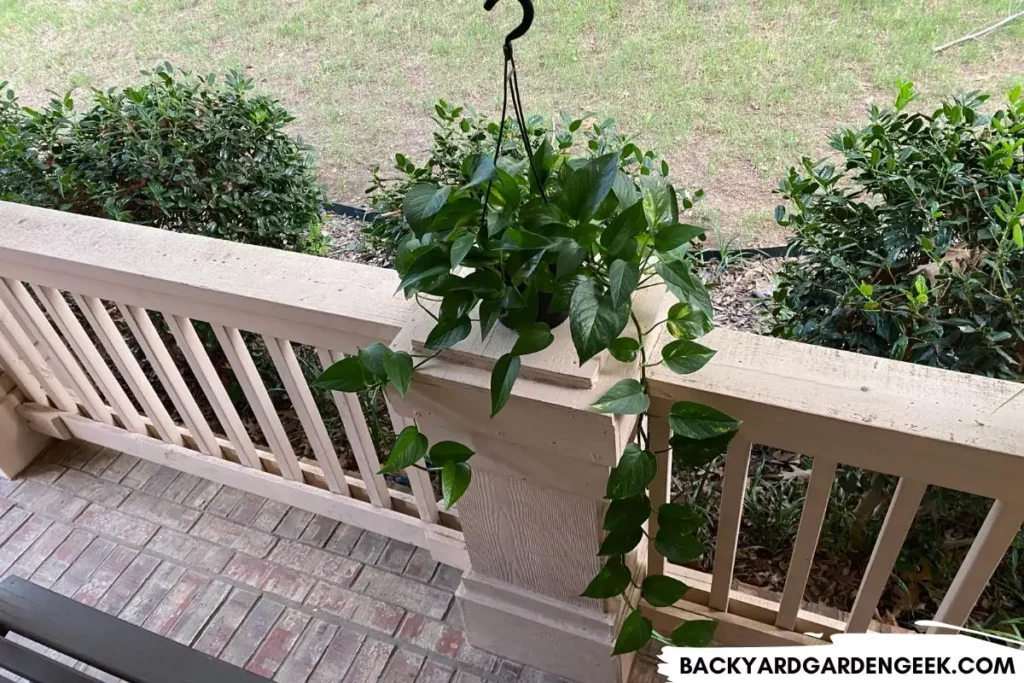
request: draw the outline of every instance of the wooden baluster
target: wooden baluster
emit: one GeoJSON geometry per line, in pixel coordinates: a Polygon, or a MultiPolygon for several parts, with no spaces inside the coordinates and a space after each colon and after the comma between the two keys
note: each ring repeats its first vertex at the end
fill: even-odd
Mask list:
{"type": "MultiPolygon", "coordinates": [[[[378,507],[392,508],[391,498],[385,479],[379,474],[380,464],[358,395],[333,391],[332,395],[344,427],[346,435],[371,502],[378,507]]],[[[317,348],[317,354],[323,368],[329,368],[340,357],[328,350],[317,348]]]]}
{"type": "Polygon", "coordinates": [[[131,393],[140,404],[144,414],[148,416],[160,438],[168,443],[181,446],[183,441],[180,431],[163,404],[104,306],[102,301],[94,297],[72,294],[74,300],[120,373],[131,393]]]}
{"type": "Polygon", "coordinates": [[[228,360],[273,453],[284,477],[299,482],[304,482],[301,468],[264,384],[240,333],[236,328],[228,328],[215,324],[211,326],[228,360]]]}
{"type": "MultiPolygon", "coordinates": [[[[953,626],[963,626],[1009,547],[1024,523],[1024,503],[1019,502],[994,501],[985,521],[955,577],[933,620],[953,626]]],[[[930,627],[928,633],[937,632],[937,627],[930,627]]]]}
{"type": "MultiPolygon", "coordinates": [[[[436,523],[440,520],[438,504],[429,473],[415,467],[410,467],[404,470],[410,484],[420,518],[426,522],[436,523]]],[[[406,427],[413,423],[397,413],[389,401],[385,396],[386,403],[391,419],[394,432],[398,434],[406,427]]]]}
{"type": "MultiPolygon", "coordinates": [[[[28,365],[24,362],[6,337],[7,329],[0,329],[0,359],[15,381],[29,399],[43,406],[48,406],[48,398],[44,389],[32,372],[28,365]]],[[[0,312],[0,326],[2,326],[2,312],[0,312]]]]}
{"type": "Polygon", "coordinates": [[[712,584],[709,599],[709,606],[722,612],[727,612],[745,495],[752,444],[741,432],[735,436],[728,447],[713,567],[712,584]]]}
{"type": "Polygon", "coordinates": [[[0,281],[0,297],[11,310],[16,312],[28,325],[27,330],[39,340],[48,351],[54,363],[61,367],[77,397],[81,400],[89,417],[108,424],[114,424],[109,410],[76,360],[44,314],[20,281],[5,278],[0,281]]]}
{"type": "Polygon", "coordinates": [[[813,462],[812,470],[798,531],[790,563],[782,599],[776,621],[776,626],[788,630],[795,630],[800,604],[803,597],[828,504],[837,464],[821,457],[816,457],[813,462]]]}
{"type": "Polygon", "coordinates": [[[32,285],[33,290],[42,302],[92,379],[114,409],[125,428],[139,434],[148,435],[148,429],[142,417],[135,407],[106,363],[60,292],[52,288],[32,285]]]}
{"type": "Polygon", "coordinates": [[[649,416],[648,425],[651,450],[657,454],[657,473],[650,487],[649,495],[652,511],[648,526],[649,535],[647,569],[648,575],[664,574],[665,558],[655,549],[655,539],[659,528],[657,514],[661,505],[670,502],[671,496],[673,458],[669,445],[671,435],[667,417],[649,416]]]}
{"type": "Polygon", "coordinates": [[[132,305],[117,304],[118,308],[128,325],[175,408],[192,435],[199,451],[207,455],[221,456],[220,447],[208,423],[168,351],[146,310],[132,305]]]}
{"type": "Polygon", "coordinates": [[[33,374],[44,389],[49,398],[58,409],[77,414],[79,409],[77,404],[68,393],[66,389],[55,376],[38,350],[7,307],[0,303],[0,327],[3,331],[15,354],[33,374]]]}
{"type": "Polygon", "coordinates": [[[262,470],[262,463],[254,445],[210,359],[203,344],[189,318],[164,313],[164,319],[212,407],[218,419],[241,462],[249,467],[262,470]]]}
{"type": "Polygon", "coordinates": [[[324,474],[329,490],[346,495],[351,494],[342,468],[330,438],[291,345],[290,341],[263,334],[265,345],[292,401],[293,406],[324,474]]]}
{"type": "Polygon", "coordinates": [[[869,626],[878,603],[917,511],[928,485],[918,481],[901,478],[891,502],[880,533],[875,545],[866,571],[858,591],[850,618],[847,624],[846,633],[864,633],[869,626]]]}

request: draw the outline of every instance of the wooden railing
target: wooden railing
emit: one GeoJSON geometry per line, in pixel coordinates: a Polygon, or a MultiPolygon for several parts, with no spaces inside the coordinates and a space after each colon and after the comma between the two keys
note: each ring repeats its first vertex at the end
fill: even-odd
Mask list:
{"type": "MultiPolygon", "coordinates": [[[[463,517],[439,509],[430,480],[421,469],[407,470],[411,495],[377,475],[380,461],[360,401],[350,394],[332,396],[356,466],[344,470],[302,370],[297,348],[323,365],[376,341],[413,351],[430,320],[395,293],[398,277],[390,271],[0,202],[0,361],[16,385],[0,405],[0,422],[15,403],[19,417],[38,433],[93,442],[427,548],[436,559],[469,570],[460,589],[470,639],[510,657],[581,680],[612,680],[619,674],[603,664],[619,606],[578,597],[597,569],[606,476],[637,425],[589,411],[589,404],[632,368],[612,363],[570,369],[574,357],[566,329],[556,330],[556,343],[524,373],[506,410],[489,420],[487,359],[504,353],[512,337],[439,358],[418,370],[409,399],[390,408],[396,428],[413,419],[433,438],[458,438],[477,448],[474,482],[461,504],[463,517]],[[265,347],[316,461],[298,458],[250,351],[255,342],[265,347]],[[224,383],[233,374],[260,430],[245,425],[224,383]]],[[[712,573],[666,565],[653,546],[638,554],[636,565],[680,576],[692,588],[681,603],[647,612],[662,627],[709,616],[719,621],[717,641],[745,645],[822,642],[804,634],[866,631],[927,486],[939,486],[989,497],[994,503],[935,618],[956,626],[966,620],[1024,519],[1024,401],[1019,385],[722,330],[705,341],[720,352],[703,371],[684,377],[656,367],[649,376],[653,402],[650,429],[659,451],[668,449],[667,412],[675,401],[692,400],[712,405],[744,422],[727,454],[712,573]],[[735,589],[733,575],[752,443],[810,456],[814,464],[783,594],[778,602],[735,589]],[[848,465],[901,478],[850,615],[844,620],[823,616],[802,603],[837,466],[848,465]]],[[[650,497],[656,503],[668,499],[672,456],[665,455],[650,497]]],[[[643,304],[656,319],[656,299],[643,304]]]]}
{"type": "Polygon", "coordinates": [[[428,474],[415,468],[405,472],[413,495],[392,490],[378,471],[381,463],[357,396],[333,392],[333,399],[358,470],[344,471],[296,354],[296,344],[311,347],[322,366],[375,341],[390,342],[408,318],[407,302],[393,296],[398,280],[395,272],[0,202],[3,226],[0,241],[0,358],[31,402],[21,412],[40,426],[52,410],[61,413],[55,431],[152,460],[354,524],[428,548],[445,561],[464,567],[468,565],[456,515],[440,511],[428,474]],[[270,357],[316,460],[299,460],[242,333],[257,335],[270,357]],[[221,376],[233,374],[260,429],[256,441],[247,430],[221,376]],[[214,340],[230,369],[215,367],[207,348],[214,340]],[[184,377],[189,371],[202,392],[195,395],[184,377]],[[204,321],[208,338],[204,343],[193,320],[204,321]],[[221,429],[211,428],[210,410],[221,429]]]}
{"type": "MultiPolygon", "coordinates": [[[[686,597],[717,612],[748,617],[786,631],[801,633],[865,632],[868,628],[928,485],[980,495],[993,500],[990,511],[934,619],[955,626],[963,625],[1024,521],[1024,393],[1018,384],[804,345],[720,329],[705,339],[718,352],[711,364],[695,375],[681,377],[659,366],[652,373],[653,416],[652,431],[662,441],[657,450],[668,447],[667,417],[673,401],[697,401],[715,407],[742,421],[741,429],[727,451],[712,575],[705,575],[669,565],[666,569],[696,587],[686,597]],[[733,573],[753,443],[770,446],[813,458],[811,475],[781,600],[776,603],[733,590],[733,573]],[[838,464],[900,477],[851,612],[845,622],[801,608],[838,464]]],[[[662,479],[651,493],[655,503],[666,501],[670,490],[662,479]]],[[[659,570],[666,565],[653,546],[648,549],[651,567],[659,570]]],[[[671,469],[671,452],[666,454],[661,472],[671,469]]]]}

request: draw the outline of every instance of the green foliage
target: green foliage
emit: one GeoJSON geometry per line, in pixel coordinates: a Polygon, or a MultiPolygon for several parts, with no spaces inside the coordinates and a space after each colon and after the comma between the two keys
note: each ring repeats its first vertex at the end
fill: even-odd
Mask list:
{"type": "Polygon", "coordinates": [[[805,159],[801,169],[791,169],[778,190],[791,204],[777,209],[776,219],[797,233],[793,243],[804,255],[781,269],[772,312],[775,335],[826,346],[995,377],[1018,379],[1024,374],[1024,179],[1024,95],[1019,87],[1010,92],[1007,107],[989,116],[980,111],[988,96],[975,93],[949,101],[932,113],[912,113],[901,109],[914,98],[911,84],[902,84],[895,110],[872,110],[870,124],[860,130],[844,130],[834,136],[831,145],[845,156],[845,171],[805,159]]]}
{"type": "MultiPolygon", "coordinates": [[[[525,356],[541,352],[555,340],[552,329],[567,319],[580,366],[606,350],[619,362],[635,364],[638,377],[621,378],[591,406],[595,411],[617,415],[635,415],[645,425],[650,404],[646,370],[660,362],[677,373],[694,373],[710,360],[714,352],[693,341],[711,329],[712,306],[705,285],[696,273],[691,243],[703,238],[703,230],[679,221],[700,194],[679,193],[666,179],[667,164],[605,128],[592,125],[585,156],[574,153],[574,136],[584,121],[564,121],[566,132],[547,133],[535,123],[529,136],[537,166],[535,174],[518,152],[493,159],[486,154],[489,140],[499,132],[441,103],[436,111],[443,131],[457,125],[459,133],[434,140],[447,157],[420,170],[400,156],[405,183],[390,187],[391,218],[402,223],[388,234],[398,240],[395,256],[401,290],[436,320],[425,344],[429,352],[413,364],[412,371],[472,334],[472,323],[478,320],[483,340],[499,322],[516,334],[516,342],[492,367],[490,386],[492,418],[509,402],[525,356]],[[660,275],[679,300],[667,318],[645,331],[633,310],[634,296],[660,275]],[[645,338],[669,323],[676,340],[667,347],[661,361],[648,362],[645,338]],[[635,336],[621,336],[630,323],[635,336]]],[[[636,442],[627,444],[607,483],[606,535],[597,553],[609,559],[582,595],[601,599],[621,596],[633,610],[622,626],[615,648],[616,654],[635,651],[655,634],[636,603],[643,598],[656,607],[672,604],[687,590],[683,584],[666,577],[648,576],[639,595],[629,592],[634,580],[624,558],[645,540],[644,524],[653,512],[647,490],[656,476],[658,463],[647,431],[641,427],[636,442]]],[[[440,472],[445,505],[453,506],[471,483],[472,450],[451,441],[430,446],[414,425],[401,433],[384,469],[412,466],[440,472]]],[[[673,405],[669,424],[679,442],[671,447],[692,452],[702,464],[720,454],[740,423],[717,411],[691,402],[673,405]]],[[[664,505],[657,513],[660,524],[655,547],[674,563],[691,563],[706,552],[698,534],[704,521],[690,506],[664,505]]],[[[372,346],[326,369],[320,383],[348,382],[350,387],[395,384],[389,365],[393,352],[372,346]]],[[[708,628],[697,633],[683,630],[680,643],[697,643],[708,628]]]]}
{"type": "MultiPolygon", "coordinates": [[[[480,158],[480,164],[471,170],[481,172],[479,177],[471,174],[469,182],[474,187],[485,183],[499,135],[499,124],[468,106],[457,106],[441,100],[434,106],[432,144],[428,157],[419,165],[406,154],[396,154],[390,177],[383,175],[380,167],[373,169],[371,186],[365,191],[377,218],[364,230],[364,238],[369,246],[377,252],[394,255],[411,228],[406,213],[410,194],[417,185],[450,186],[464,181],[464,165],[469,158],[480,158]]],[[[629,136],[617,132],[615,120],[611,119],[585,125],[589,117],[573,118],[563,114],[553,120],[537,115],[528,116],[526,123],[531,146],[538,151],[538,159],[542,164],[548,156],[539,154],[542,149],[552,154],[580,147],[588,157],[624,152],[631,158],[638,159],[637,172],[644,166],[649,173],[661,164],[652,156],[646,160],[629,136]]],[[[522,165],[526,160],[521,134],[513,121],[508,121],[505,127],[500,157],[509,162],[522,165]]],[[[472,243],[463,240],[462,246],[472,243]]],[[[453,259],[458,252],[453,249],[453,259]]]]}
{"type": "Polygon", "coordinates": [[[252,93],[253,82],[234,71],[219,84],[212,75],[203,80],[164,65],[147,74],[151,79],[137,88],[94,90],[90,109],[78,112],[70,93],[37,111],[19,106],[12,90],[6,90],[0,109],[0,199],[178,231],[296,251],[320,253],[327,247],[321,232],[324,199],[309,149],[291,138],[283,129],[293,118],[275,100],[252,93]]]}

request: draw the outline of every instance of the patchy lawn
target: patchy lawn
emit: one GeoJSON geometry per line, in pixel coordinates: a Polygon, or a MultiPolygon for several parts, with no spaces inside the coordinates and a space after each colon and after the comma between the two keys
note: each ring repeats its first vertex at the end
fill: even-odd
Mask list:
{"type": "MultiPolygon", "coordinates": [[[[1009,0],[688,0],[537,0],[537,19],[532,32],[517,45],[526,108],[537,111],[594,112],[619,118],[621,126],[667,154],[680,183],[705,187],[711,196],[701,209],[704,219],[736,243],[778,243],[784,238],[771,222],[772,191],[785,168],[803,156],[826,155],[828,131],[863,120],[868,104],[889,102],[897,77],[916,81],[928,106],[955,90],[987,89],[997,94],[1024,79],[1024,19],[985,38],[934,55],[932,48],[1024,7],[1009,0]]],[[[431,103],[441,97],[493,112],[500,106],[501,39],[519,20],[518,4],[504,0],[493,13],[484,12],[481,0],[436,1],[352,0],[0,0],[0,72],[30,105],[46,100],[49,91],[132,83],[140,70],[164,60],[201,72],[243,67],[265,91],[281,98],[298,119],[295,129],[318,150],[332,197],[358,203],[373,164],[387,165],[395,152],[418,153],[429,145],[431,103]]]]}

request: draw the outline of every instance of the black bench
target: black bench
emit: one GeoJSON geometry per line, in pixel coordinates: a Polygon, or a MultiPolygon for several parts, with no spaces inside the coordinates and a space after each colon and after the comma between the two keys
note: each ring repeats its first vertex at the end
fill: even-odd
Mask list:
{"type": "MultiPolygon", "coordinates": [[[[266,683],[266,679],[69,599],[16,577],[9,577],[0,583],[0,634],[15,633],[130,683],[266,683]]],[[[95,679],[5,638],[0,638],[0,667],[35,683],[97,683],[95,679]]],[[[7,683],[8,679],[0,675],[0,683],[7,683]]]]}

